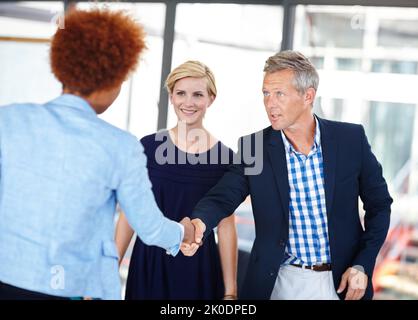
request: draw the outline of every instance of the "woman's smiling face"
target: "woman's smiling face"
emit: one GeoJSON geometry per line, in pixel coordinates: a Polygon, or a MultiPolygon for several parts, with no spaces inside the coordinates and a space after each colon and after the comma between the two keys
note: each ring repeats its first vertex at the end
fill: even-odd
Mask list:
{"type": "Polygon", "coordinates": [[[188,125],[201,125],[207,108],[214,102],[214,96],[210,95],[208,91],[207,80],[203,78],[186,77],[176,81],[170,97],[170,101],[173,106],[178,119],[180,121],[184,122],[188,125]]]}

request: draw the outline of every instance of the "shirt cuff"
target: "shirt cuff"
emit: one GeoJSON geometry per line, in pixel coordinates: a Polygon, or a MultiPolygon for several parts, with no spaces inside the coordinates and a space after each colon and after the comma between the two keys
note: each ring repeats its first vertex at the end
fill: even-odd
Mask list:
{"type": "Polygon", "coordinates": [[[179,225],[181,232],[180,243],[166,250],[166,254],[174,256],[176,256],[180,250],[180,246],[182,241],[183,241],[184,235],[184,226],[180,223],[176,223],[179,225]]]}

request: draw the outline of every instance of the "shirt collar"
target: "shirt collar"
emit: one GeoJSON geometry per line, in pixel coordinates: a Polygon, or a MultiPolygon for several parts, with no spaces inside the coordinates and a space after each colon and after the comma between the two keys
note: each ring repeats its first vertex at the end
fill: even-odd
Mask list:
{"type": "Polygon", "coordinates": [[[70,94],[62,94],[62,95],[51,101],[49,103],[54,104],[61,105],[74,108],[93,114],[97,116],[97,114],[95,111],[86,100],[78,96],[70,94]]]}
{"type": "MultiPolygon", "coordinates": [[[[319,122],[316,116],[317,115],[314,115],[315,123],[316,123],[314,140],[314,144],[312,148],[311,152],[316,152],[319,148],[321,144],[321,134],[319,124],[319,122]]],[[[293,146],[288,140],[282,129],[281,131],[281,135],[285,148],[285,150],[289,153],[298,153],[294,148],[293,146]]]]}
{"type": "Polygon", "coordinates": [[[316,115],[314,115],[316,125],[314,141],[314,145],[315,149],[318,149],[321,145],[321,134],[319,122],[316,115]]]}

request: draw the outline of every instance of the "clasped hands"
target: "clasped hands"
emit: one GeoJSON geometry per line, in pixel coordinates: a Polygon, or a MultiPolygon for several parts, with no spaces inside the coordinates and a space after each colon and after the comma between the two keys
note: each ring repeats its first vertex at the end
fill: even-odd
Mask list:
{"type": "Polygon", "coordinates": [[[205,224],[198,218],[191,220],[187,216],[179,222],[184,226],[184,235],[183,240],[181,244],[180,249],[185,256],[193,256],[201,245],[203,244],[203,235],[206,229],[205,224]]]}

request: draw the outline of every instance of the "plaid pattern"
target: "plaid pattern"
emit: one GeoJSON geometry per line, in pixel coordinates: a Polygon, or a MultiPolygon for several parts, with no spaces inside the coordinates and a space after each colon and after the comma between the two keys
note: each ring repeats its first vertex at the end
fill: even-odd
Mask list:
{"type": "Polygon", "coordinates": [[[316,129],[313,147],[307,156],[295,150],[282,131],[281,132],[282,137],[285,147],[290,191],[289,214],[289,237],[286,249],[284,264],[314,265],[324,263],[331,263],[329,244],[324,185],[323,161],[320,137],[319,123],[315,116],[316,125],[316,129]]]}

